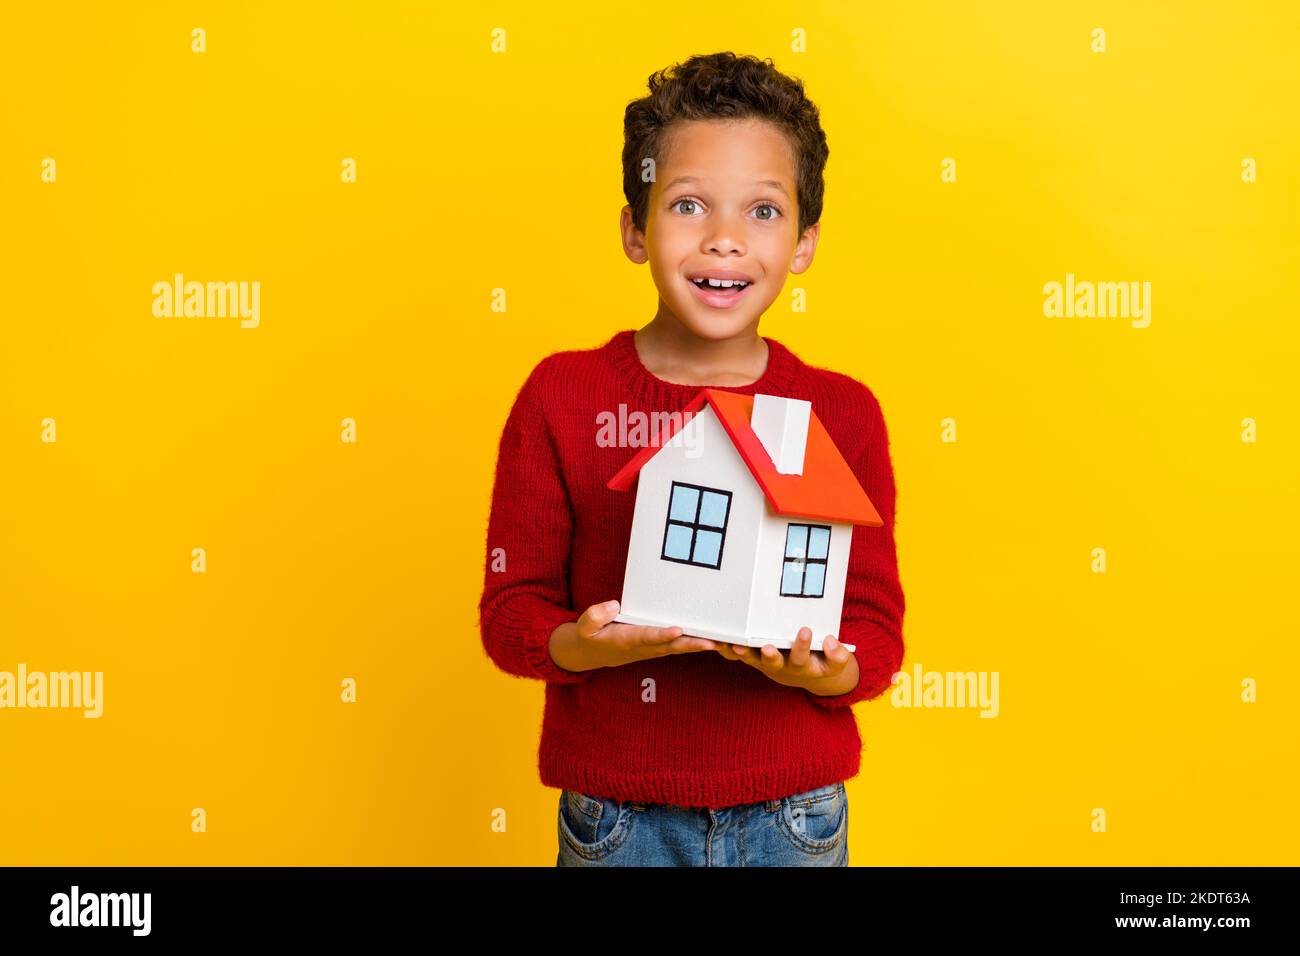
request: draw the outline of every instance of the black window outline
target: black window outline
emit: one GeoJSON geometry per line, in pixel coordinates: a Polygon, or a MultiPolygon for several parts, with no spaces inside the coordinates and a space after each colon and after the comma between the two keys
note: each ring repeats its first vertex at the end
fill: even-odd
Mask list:
{"type": "Polygon", "coordinates": [[[670,491],[667,511],[668,515],[661,550],[661,559],[691,566],[720,570],[725,544],[726,530],[729,520],[732,493],[726,490],[684,482],[672,481],[670,491]],[[678,486],[697,490],[698,494],[694,520],[690,522],[672,518],[672,508],[675,491],[678,486]],[[721,533],[718,549],[717,564],[693,560],[698,531],[702,529],[721,533]],[[721,526],[700,523],[700,516],[704,491],[726,496],[726,508],[721,526]],[[667,556],[666,549],[668,533],[673,524],[691,529],[691,537],[690,548],[686,559],[667,556]]]}
{"type": "Polygon", "coordinates": [[[815,599],[824,598],[833,530],[831,526],[798,522],[789,522],[783,542],[783,560],[778,581],[778,591],[780,597],[810,598],[815,599]],[[805,536],[804,549],[805,554],[802,559],[791,557],[786,553],[789,543],[789,528],[800,527],[808,529],[805,536]],[[821,593],[815,594],[802,593],[807,584],[806,573],[808,564],[824,564],[821,593]],[[811,532],[814,528],[827,530],[826,558],[812,558],[808,556],[811,532]],[[799,579],[800,593],[784,592],[785,566],[789,563],[802,563],[804,566],[799,579]]]}

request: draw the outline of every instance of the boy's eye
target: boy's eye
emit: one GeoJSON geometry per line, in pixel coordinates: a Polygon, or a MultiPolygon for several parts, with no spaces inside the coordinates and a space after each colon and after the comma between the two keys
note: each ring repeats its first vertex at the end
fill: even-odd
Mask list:
{"type": "MultiPolygon", "coordinates": [[[[773,221],[782,215],[780,209],[771,203],[763,203],[755,208],[756,217],[762,221],[773,221]],[[765,215],[761,210],[769,210],[765,215]]],[[[677,210],[686,216],[694,216],[698,211],[698,201],[684,197],[674,202],[670,208],[677,210]]]]}

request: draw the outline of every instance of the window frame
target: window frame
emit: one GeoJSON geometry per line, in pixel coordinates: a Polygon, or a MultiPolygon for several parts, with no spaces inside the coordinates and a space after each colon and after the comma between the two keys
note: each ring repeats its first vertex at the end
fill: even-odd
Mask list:
{"type": "Polygon", "coordinates": [[[825,597],[825,586],[829,569],[829,559],[831,552],[831,537],[833,533],[833,526],[801,522],[787,522],[786,531],[783,540],[783,559],[778,580],[778,597],[821,599],[825,597]],[[789,556],[788,551],[791,530],[794,526],[808,529],[805,538],[805,553],[802,559],[789,556]],[[811,558],[808,554],[812,528],[827,530],[826,553],[825,558],[811,558]],[[800,575],[800,593],[791,593],[783,591],[786,565],[791,563],[799,563],[803,565],[800,575]],[[819,564],[823,566],[821,593],[815,594],[804,593],[807,582],[807,568],[808,564],[819,564]]]}
{"type": "Polygon", "coordinates": [[[732,499],[732,491],[680,481],[672,480],[667,505],[667,514],[660,556],[661,560],[690,566],[720,571],[724,552],[726,533],[729,522],[732,499]],[[672,517],[675,492],[678,486],[698,491],[694,521],[688,522],[672,517]],[[721,526],[700,523],[704,492],[722,495],[726,497],[726,506],[721,526]],[[720,534],[716,564],[693,560],[700,529],[720,534]],[[675,525],[692,530],[687,559],[679,558],[667,555],[666,551],[669,531],[675,525]]]}

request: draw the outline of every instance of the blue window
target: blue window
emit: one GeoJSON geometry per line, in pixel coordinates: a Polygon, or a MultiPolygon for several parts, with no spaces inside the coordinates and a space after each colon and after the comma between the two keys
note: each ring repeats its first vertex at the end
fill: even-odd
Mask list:
{"type": "Polygon", "coordinates": [[[829,550],[831,527],[798,523],[790,523],[787,528],[787,537],[780,584],[780,596],[787,596],[818,598],[823,597],[829,550]]]}
{"type": "Polygon", "coordinates": [[[673,481],[671,488],[668,515],[661,557],[665,560],[719,569],[732,492],[673,481]]]}

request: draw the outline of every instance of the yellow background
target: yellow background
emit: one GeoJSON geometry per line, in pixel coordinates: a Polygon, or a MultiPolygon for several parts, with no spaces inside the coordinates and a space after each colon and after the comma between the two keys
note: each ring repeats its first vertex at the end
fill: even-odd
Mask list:
{"type": "Polygon", "coordinates": [[[155,3],[17,5],[0,35],[3,324],[0,348],[0,442],[5,490],[0,553],[0,669],[104,670],[105,713],[0,710],[0,864],[553,864],[557,791],[540,786],[535,763],[544,687],[500,673],[483,654],[476,625],[490,487],[500,428],[523,377],[549,351],[593,346],[653,316],[655,289],[617,244],[622,109],[657,67],[717,48],[773,57],[820,105],[831,148],[821,247],[808,275],[806,314],[779,298],[760,328],[805,359],[860,377],[881,400],[892,436],[908,669],[999,672],[1002,714],[891,708],[888,695],[856,708],[865,743],[862,774],[849,782],[853,864],[1283,864],[1297,861],[1297,459],[1296,312],[1300,198],[1300,15],[1292,4],[751,4],[736,10],[689,5],[155,3]],[[1041,286],[1070,272],[1080,279],[1152,281],[1152,323],[1043,317],[1041,286]],[[262,321],[153,318],[151,285],[179,271],[196,280],[260,280],[262,321]],[[358,703],[340,703],[340,680],[358,679],[358,703]],[[190,572],[191,548],[207,548],[208,573],[190,572]],[[343,418],[357,419],[358,444],[339,441],[343,418]],[[207,29],[207,53],[191,53],[191,28],[207,29]],[[357,159],[358,183],[341,183],[342,158],[357,159]],[[1092,548],[1107,549],[1108,573],[1091,573],[1092,548]],[[1258,183],[1241,182],[1242,158],[1258,160],[1258,183]],[[40,182],[42,158],[57,159],[57,183],[40,182]],[[940,183],[942,158],[956,159],[958,182],[940,183]],[[40,442],[43,418],[57,420],[58,443],[40,442]],[[1258,681],[1258,703],[1240,701],[1242,679],[1258,681]],[[1107,30],[1107,53],[1090,51],[1092,28],[1107,30]],[[942,419],[956,419],[958,442],[940,442],[942,419]],[[193,807],[207,810],[207,833],[190,831],[193,807]],[[1258,443],[1240,440],[1245,417],[1258,421],[1258,443]],[[1093,807],[1107,810],[1107,833],[1090,829],[1093,807]],[[508,312],[489,310],[496,287],[507,289],[508,312]],[[807,53],[790,52],[795,28],[807,31],[807,53]],[[490,52],[495,27],[506,30],[507,52],[490,52]]]}

